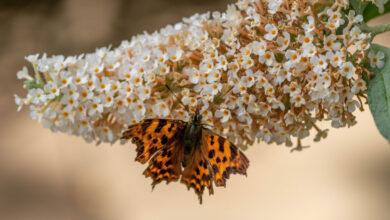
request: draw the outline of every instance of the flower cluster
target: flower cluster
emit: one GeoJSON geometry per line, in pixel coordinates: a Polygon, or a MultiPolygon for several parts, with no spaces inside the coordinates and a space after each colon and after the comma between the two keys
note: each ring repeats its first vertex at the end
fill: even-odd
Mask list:
{"type": "Polygon", "coordinates": [[[356,123],[353,113],[362,106],[366,98],[366,82],[363,77],[370,72],[360,65],[366,58],[370,60],[372,66],[383,67],[383,54],[367,53],[369,35],[361,31],[358,24],[364,19],[350,9],[348,4],[341,0],[332,3],[301,0],[239,0],[235,5],[229,5],[225,13],[216,12],[194,15],[174,25],[169,25],[158,32],[135,36],[129,41],[123,41],[117,49],[101,48],[92,53],[73,57],[31,55],[26,58],[33,66],[35,76],[30,76],[26,67],[17,74],[19,79],[26,79],[25,86],[28,90],[27,98],[15,97],[20,110],[23,104],[30,106],[31,116],[52,130],[82,136],[85,140],[112,143],[119,139],[127,125],[137,123],[146,118],[170,118],[188,121],[195,108],[200,104],[204,122],[217,133],[225,135],[234,143],[242,147],[250,145],[259,140],[269,143],[292,145],[292,136],[298,139],[298,149],[302,148],[301,139],[307,137],[313,128],[317,133],[315,141],[327,136],[327,130],[322,130],[316,125],[316,121],[329,120],[334,128],[350,126],[356,123]]]}

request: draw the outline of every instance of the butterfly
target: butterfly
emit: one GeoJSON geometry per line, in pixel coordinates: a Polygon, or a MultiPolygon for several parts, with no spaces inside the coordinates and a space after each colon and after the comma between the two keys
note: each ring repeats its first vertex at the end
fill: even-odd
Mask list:
{"type": "Polygon", "coordinates": [[[200,205],[202,202],[202,196],[205,188],[208,188],[209,194],[213,194],[213,183],[217,186],[226,186],[226,181],[230,175],[236,173],[245,175],[250,162],[245,155],[232,143],[221,136],[206,128],[201,124],[202,118],[198,106],[189,123],[181,120],[159,119],[147,119],[130,126],[122,135],[121,139],[130,139],[137,145],[136,149],[137,155],[135,160],[143,164],[150,162],[143,174],[147,177],[153,178],[152,189],[157,184],[165,180],[167,184],[171,182],[180,180],[180,182],[186,185],[188,189],[193,188],[199,199],[200,205]]]}

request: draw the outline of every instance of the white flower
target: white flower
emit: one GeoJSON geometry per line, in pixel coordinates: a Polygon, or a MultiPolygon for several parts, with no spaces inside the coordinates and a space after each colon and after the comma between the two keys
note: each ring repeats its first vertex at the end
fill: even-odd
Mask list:
{"type": "Polygon", "coordinates": [[[62,119],[67,122],[67,120],[68,120],[72,122],[74,122],[73,112],[72,111],[70,107],[66,107],[68,108],[65,108],[62,110],[60,116],[61,114],[62,119]]]}
{"type": "Polygon", "coordinates": [[[241,122],[245,123],[250,126],[252,124],[253,120],[249,113],[245,110],[245,109],[241,108],[237,110],[238,120],[241,122]]]}
{"type": "Polygon", "coordinates": [[[112,143],[116,140],[115,139],[113,132],[110,128],[106,126],[104,126],[96,128],[96,132],[100,140],[107,142],[112,143]]]}
{"type": "Polygon", "coordinates": [[[36,54],[34,55],[30,55],[25,57],[25,58],[28,62],[33,63],[37,62],[39,55],[40,54],[36,54]]]}
{"type": "Polygon", "coordinates": [[[107,77],[103,77],[100,82],[99,80],[98,83],[97,88],[96,86],[97,91],[102,92],[106,92],[110,91],[111,87],[111,80],[107,77]]]}
{"type": "Polygon", "coordinates": [[[48,82],[44,87],[44,90],[47,95],[47,99],[51,100],[52,99],[53,99],[58,96],[59,96],[60,92],[60,90],[57,85],[57,84],[52,81],[48,82]]]}
{"type": "Polygon", "coordinates": [[[221,73],[218,71],[215,71],[211,72],[207,78],[207,82],[209,83],[213,83],[219,81],[221,77],[221,73]]]}
{"type": "Polygon", "coordinates": [[[203,95],[209,94],[213,95],[217,95],[220,91],[222,89],[222,85],[219,83],[214,83],[212,84],[208,84],[205,86],[203,91],[202,92],[203,95]]]}
{"type": "Polygon", "coordinates": [[[139,120],[143,118],[146,112],[146,110],[144,104],[142,102],[136,101],[138,102],[132,103],[130,106],[131,111],[132,109],[131,113],[132,113],[134,118],[139,120]]]}
{"type": "Polygon", "coordinates": [[[331,50],[336,51],[340,50],[341,46],[341,43],[339,42],[337,42],[337,37],[335,35],[331,34],[332,35],[325,36],[324,43],[324,48],[327,50],[331,50]]]}
{"type": "Polygon", "coordinates": [[[300,94],[301,92],[301,90],[299,86],[296,82],[292,82],[288,85],[286,85],[283,87],[284,93],[289,93],[291,97],[292,96],[295,96],[300,94]]]}
{"type": "Polygon", "coordinates": [[[355,94],[359,93],[360,91],[364,91],[363,92],[367,89],[366,84],[366,82],[364,80],[360,79],[357,80],[353,82],[353,87],[351,88],[351,92],[353,92],[355,94]]]}
{"type": "Polygon", "coordinates": [[[18,107],[17,111],[19,112],[22,108],[24,103],[23,99],[22,99],[17,95],[15,94],[14,96],[16,105],[18,105],[18,107]]]}
{"type": "Polygon", "coordinates": [[[101,104],[101,100],[99,98],[95,97],[94,97],[89,104],[89,109],[88,114],[91,116],[95,116],[95,115],[103,112],[103,105],[101,104]]]}
{"type": "Polygon", "coordinates": [[[348,14],[348,18],[349,22],[354,23],[359,23],[363,21],[363,16],[361,15],[356,15],[355,17],[356,12],[354,10],[350,10],[348,14]]]}
{"type": "Polygon", "coordinates": [[[43,112],[41,111],[40,107],[37,107],[33,105],[31,105],[30,108],[30,117],[35,120],[36,120],[40,123],[41,121],[43,116],[43,112]]]}
{"type": "Polygon", "coordinates": [[[71,75],[66,72],[62,72],[61,71],[60,76],[58,80],[58,84],[60,85],[60,89],[61,88],[67,87],[72,81],[72,77],[73,78],[71,75]]]}
{"type": "MultiPolygon", "coordinates": [[[[287,49],[286,55],[285,55],[288,60],[286,63],[290,63],[294,64],[298,62],[299,62],[300,58],[300,56],[298,52],[294,50],[289,49],[288,51],[287,49]]],[[[287,68],[286,67],[284,68],[289,69],[291,68],[287,68]]]]}
{"type": "Polygon", "coordinates": [[[167,52],[168,56],[171,61],[176,62],[180,60],[181,60],[183,54],[183,50],[181,50],[181,49],[174,46],[167,48],[167,52]]]}
{"type": "Polygon", "coordinates": [[[283,33],[283,37],[279,36],[277,39],[277,44],[278,42],[279,47],[278,49],[282,51],[286,50],[289,47],[290,43],[290,34],[288,32],[284,31],[283,33]]]}
{"type": "Polygon", "coordinates": [[[338,52],[334,53],[330,51],[329,50],[326,54],[327,59],[330,60],[331,63],[333,67],[340,67],[344,60],[344,56],[341,52],[337,51],[338,52]]]}
{"type": "Polygon", "coordinates": [[[315,22],[313,17],[311,16],[309,16],[307,17],[308,23],[305,23],[303,26],[304,29],[306,33],[308,33],[312,32],[315,28],[315,22]]]}
{"type": "Polygon", "coordinates": [[[28,70],[26,66],[24,66],[23,69],[17,72],[17,77],[18,79],[22,79],[33,80],[33,78],[29,75],[28,70]]]}
{"type": "Polygon", "coordinates": [[[371,50],[368,55],[368,57],[370,60],[370,64],[372,68],[377,68],[382,69],[385,63],[384,61],[385,57],[385,55],[382,51],[378,51],[375,55],[375,52],[371,50]]]}
{"type": "Polygon", "coordinates": [[[340,68],[340,73],[341,75],[346,77],[347,79],[351,79],[353,76],[355,72],[355,68],[351,62],[345,62],[347,63],[343,63],[340,68]]]}
{"type": "Polygon", "coordinates": [[[306,103],[304,98],[302,96],[298,95],[295,95],[291,97],[291,103],[294,104],[295,107],[300,107],[306,103]]]}
{"type": "Polygon", "coordinates": [[[227,109],[218,109],[215,113],[215,117],[220,118],[221,118],[221,122],[224,123],[228,121],[231,117],[231,114],[229,110],[227,109]]]}
{"type": "Polygon", "coordinates": [[[150,59],[151,55],[151,51],[149,49],[143,48],[142,48],[139,55],[138,59],[142,62],[148,62],[150,59]]]}
{"type": "Polygon", "coordinates": [[[271,14],[275,14],[278,10],[280,6],[283,2],[283,0],[271,0],[273,1],[268,1],[268,12],[271,14]]]}
{"type": "Polygon", "coordinates": [[[259,112],[261,116],[266,117],[271,110],[271,106],[266,103],[262,102],[260,102],[259,105],[259,112]]]}
{"type": "Polygon", "coordinates": [[[32,103],[37,104],[43,103],[47,100],[47,96],[45,95],[43,90],[39,88],[35,89],[34,88],[30,90],[29,89],[29,93],[28,96],[31,97],[32,101],[32,103]]]}
{"type": "Polygon", "coordinates": [[[252,49],[253,53],[257,55],[262,56],[265,54],[267,47],[267,46],[266,42],[261,40],[262,41],[254,41],[249,44],[248,47],[252,49]]]}
{"type": "Polygon", "coordinates": [[[256,137],[260,138],[266,142],[269,143],[271,140],[271,133],[269,129],[265,128],[262,129],[257,132],[256,137]]]}
{"type": "Polygon", "coordinates": [[[79,85],[84,84],[86,84],[88,80],[88,75],[84,73],[86,72],[81,71],[77,71],[76,77],[74,79],[75,84],[79,85]]]}
{"type": "Polygon", "coordinates": [[[361,107],[359,102],[355,100],[349,99],[351,100],[347,100],[346,103],[346,105],[348,112],[354,112],[356,109],[356,107],[360,108],[361,107]]]}
{"type": "Polygon", "coordinates": [[[149,87],[145,86],[142,86],[137,89],[138,93],[137,93],[139,98],[141,99],[139,100],[143,100],[142,101],[149,98],[151,94],[151,89],[149,87]]]}
{"type": "Polygon", "coordinates": [[[161,101],[160,101],[155,104],[154,104],[153,108],[153,112],[160,117],[164,118],[168,116],[170,112],[170,109],[169,109],[167,104],[165,102],[161,101]]]}
{"type": "Polygon", "coordinates": [[[272,66],[273,65],[275,61],[275,57],[273,52],[269,51],[266,51],[264,55],[259,57],[259,61],[262,63],[264,63],[268,66],[272,66]]]}
{"type": "Polygon", "coordinates": [[[264,38],[270,41],[274,39],[277,35],[278,33],[278,29],[274,26],[276,25],[270,24],[266,24],[265,29],[267,33],[267,34],[264,35],[264,38]]]}
{"type": "Polygon", "coordinates": [[[62,98],[61,101],[62,104],[67,107],[74,108],[78,105],[78,100],[74,98],[71,96],[66,96],[62,98]]]}
{"type": "Polygon", "coordinates": [[[112,93],[104,93],[106,94],[101,94],[100,97],[102,103],[104,107],[111,107],[114,103],[114,97],[112,93]]]}

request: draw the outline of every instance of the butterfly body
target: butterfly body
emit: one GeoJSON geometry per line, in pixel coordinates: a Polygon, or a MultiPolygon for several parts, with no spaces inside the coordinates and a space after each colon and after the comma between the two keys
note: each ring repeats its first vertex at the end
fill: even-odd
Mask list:
{"type": "MultiPolygon", "coordinates": [[[[193,116],[191,121],[186,123],[184,131],[184,134],[182,138],[184,154],[186,157],[190,156],[193,151],[200,147],[200,143],[202,132],[201,117],[197,111],[193,116]]],[[[185,157],[183,162],[185,163],[186,158],[185,157]]]]}
{"type": "Polygon", "coordinates": [[[144,172],[144,175],[153,179],[152,187],[164,180],[168,183],[173,181],[177,181],[181,178],[181,182],[185,184],[189,189],[193,188],[198,196],[201,203],[204,189],[208,188],[209,194],[213,194],[213,182],[218,186],[225,186],[225,183],[231,173],[237,173],[246,175],[246,170],[249,166],[249,162],[245,155],[235,146],[230,142],[224,138],[203,127],[201,123],[202,118],[197,109],[191,120],[187,122],[179,120],[159,119],[147,119],[137,124],[129,126],[127,130],[122,134],[122,139],[131,139],[137,146],[137,156],[135,160],[141,163],[145,163],[149,161],[149,165],[144,172]]]}

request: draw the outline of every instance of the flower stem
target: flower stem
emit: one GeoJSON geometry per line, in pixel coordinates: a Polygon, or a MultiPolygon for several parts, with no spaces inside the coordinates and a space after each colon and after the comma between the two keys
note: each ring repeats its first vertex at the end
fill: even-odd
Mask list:
{"type": "Polygon", "coordinates": [[[373,36],[389,31],[390,31],[390,23],[385,24],[373,27],[369,27],[367,24],[363,23],[362,23],[360,27],[363,32],[368,32],[373,34],[373,36]]]}

